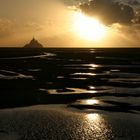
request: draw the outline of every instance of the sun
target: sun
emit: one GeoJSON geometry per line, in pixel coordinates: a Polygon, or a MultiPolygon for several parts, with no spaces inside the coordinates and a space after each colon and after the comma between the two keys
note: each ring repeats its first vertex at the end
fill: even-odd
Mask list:
{"type": "Polygon", "coordinates": [[[74,14],[73,27],[75,34],[76,34],[83,39],[85,39],[91,41],[101,41],[106,35],[106,29],[104,25],[99,22],[100,21],[94,18],[89,17],[79,12],[75,12],[74,14]]]}

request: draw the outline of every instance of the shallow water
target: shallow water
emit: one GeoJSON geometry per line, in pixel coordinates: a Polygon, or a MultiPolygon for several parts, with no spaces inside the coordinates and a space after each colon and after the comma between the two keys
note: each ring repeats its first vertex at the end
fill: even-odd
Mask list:
{"type": "Polygon", "coordinates": [[[140,110],[140,104],[138,101],[140,96],[140,49],[48,49],[34,49],[36,50],[28,49],[6,49],[2,48],[0,54],[0,84],[1,107],[8,106],[20,106],[45,103],[48,104],[52,103],[67,104],[81,109],[92,109],[94,108],[100,110],[113,111],[136,112],[140,110]],[[88,101],[90,97],[92,101],[98,98],[99,102],[96,106],[93,104],[88,105],[88,103],[83,101],[83,99],[88,101]],[[134,104],[134,99],[138,102],[137,105],[134,104]],[[101,102],[105,104],[103,108],[101,102]],[[108,109],[105,105],[110,106],[108,109]],[[125,105],[129,100],[129,104],[125,105]]]}
{"type": "Polygon", "coordinates": [[[81,140],[91,140],[95,139],[106,140],[112,139],[119,140],[138,140],[140,137],[140,119],[139,121],[140,113],[140,49],[48,49],[18,49],[16,48],[8,49],[0,49],[0,127],[0,139],[5,140],[33,140],[42,139],[56,140],[60,139],[81,140]],[[21,108],[14,108],[20,106],[32,106],[21,108]],[[48,104],[46,105],[33,106],[30,105],[38,105],[39,104],[48,104]],[[55,105],[49,105],[50,104],[57,104],[55,105]],[[12,108],[10,109],[4,109],[6,108],[12,108]]]}
{"type": "Polygon", "coordinates": [[[122,113],[109,113],[97,111],[96,110],[80,111],[70,108],[65,107],[67,106],[50,105],[52,106],[46,105],[42,105],[40,106],[33,106],[24,108],[6,109],[0,111],[0,139],[7,140],[7,139],[18,140],[35,140],[39,139],[44,140],[42,139],[48,140],[46,139],[53,140],[63,139],[76,140],[91,140],[95,139],[104,140],[127,140],[125,139],[131,140],[136,139],[134,140],[139,140],[140,135],[139,133],[140,129],[139,124],[140,126],[139,116],[138,114],[122,113]]]}

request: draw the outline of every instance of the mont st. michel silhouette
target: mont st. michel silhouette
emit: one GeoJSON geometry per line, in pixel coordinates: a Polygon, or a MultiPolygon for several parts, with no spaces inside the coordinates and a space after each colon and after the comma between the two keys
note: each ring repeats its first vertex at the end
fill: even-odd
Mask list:
{"type": "Polygon", "coordinates": [[[33,38],[29,43],[24,46],[24,48],[43,48],[43,45],[42,44],[37,41],[39,40],[36,40],[33,36],[33,38]]]}

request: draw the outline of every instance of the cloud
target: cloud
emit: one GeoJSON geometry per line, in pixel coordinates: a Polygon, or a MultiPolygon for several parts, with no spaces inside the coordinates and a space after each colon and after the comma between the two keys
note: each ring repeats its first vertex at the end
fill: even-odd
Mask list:
{"type": "MultiPolygon", "coordinates": [[[[79,39],[73,34],[72,29],[72,12],[67,7],[72,5],[77,6],[79,2],[83,3],[79,6],[83,13],[93,16],[99,17],[102,21],[108,25],[118,33],[118,35],[112,42],[113,44],[117,40],[120,44],[125,43],[133,44],[134,40],[137,43],[140,38],[139,32],[140,30],[140,25],[128,25],[123,23],[132,23],[131,21],[135,18],[134,11],[129,5],[122,4],[115,2],[111,2],[111,0],[94,0],[88,2],[88,0],[29,0],[11,0],[0,0],[0,46],[23,46],[27,42],[34,36],[44,45],[47,46],[62,47],[60,46],[77,47],[86,47],[90,45],[89,42],[79,39]],[[119,23],[118,25],[115,23],[119,23]],[[117,38],[121,38],[120,40],[117,38]]],[[[110,39],[109,37],[109,41],[105,41],[108,43],[106,46],[111,43],[110,39]]],[[[137,22],[140,21],[139,16],[137,16],[137,22]]],[[[91,46],[95,46],[92,43],[91,46]]],[[[136,15],[140,15],[139,13],[136,15]]]]}
{"type": "Polygon", "coordinates": [[[134,24],[128,25],[122,24],[124,25],[117,23],[114,24],[113,25],[112,23],[111,28],[113,31],[114,32],[115,32],[117,36],[116,40],[117,38],[117,42],[114,40],[115,43],[121,42],[120,43],[125,45],[129,47],[129,46],[134,47],[139,47],[140,33],[139,35],[140,29],[140,24],[134,24]]]}
{"type": "Polygon", "coordinates": [[[140,33],[139,35],[140,29],[140,24],[132,24],[131,26],[118,24],[117,26],[117,24],[115,25],[116,24],[112,25],[112,28],[116,29],[118,31],[122,34],[124,34],[128,35],[131,39],[136,40],[140,37],[140,33]]]}
{"type": "Polygon", "coordinates": [[[2,19],[1,17],[0,22],[0,37],[2,38],[7,36],[12,33],[13,33],[13,27],[15,26],[14,22],[8,19],[2,19]]]}
{"type": "Polygon", "coordinates": [[[133,22],[131,21],[135,18],[135,14],[133,8],[128,5],[122,3],[111,1],[113,0],[92,0],[87,3],[82,3],[79,7],[83,13],[93,16],[98,17],[100,20],[106,24],[119,23],[128,24],[133,22]]]}
{"type": "Polygon", "coordinates": [[[138,0],[132,0],[134,1],[131,0],[127,2],[129,3],[127,4],[134,5],[135,6],[140,5],[140,2],[136,1],[138,0]]]}
{"type": "Polygon", "coordinates": [[[59,35],[63,32],[66,32],[69,28],[68,29],[69,19],[69,12],[67,8],[67,4],[65,4],[69,1],[57,0],[12,0],[12,3],[11,0],[0,0],[0,46],[3,46],[3,43],[5,46],[16,45],[22,45],[27,41],[34,36],[38,38],[39,40],[44,37],[47,41],[47,37],[56,36],[54,35],[59,35]]]}
{"type": "Polygon", "coordinates": [[[30,31],[42,31],[43,30],[43,26],[37,23],[33,22],[29,22],[25,23],[25,27],[24,25],[25,29],[26,29],[30,31]]]}

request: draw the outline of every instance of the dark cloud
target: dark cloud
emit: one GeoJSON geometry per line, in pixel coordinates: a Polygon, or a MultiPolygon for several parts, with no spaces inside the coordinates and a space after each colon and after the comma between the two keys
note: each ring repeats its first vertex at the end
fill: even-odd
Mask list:
{"type": "Polygon", "coordinates": [[[131,0],[127,2],[129,3],[127,4],[134,5],[135,6],[140,5],[140,2],[136,1],[138,0],[131,0]]]}
{"type": "Polygon", "coordinates": [[[140,24],[136,24],[126,25],[116,24],[114,24],[111,26],[112,28],[113,29],[118,33],[119,37],[123,37],[123,39],[128,40],[126,42],[123,40],[122,41],[123,44],[125,42],[125,43],[131,45],[128,43],[133,43],[132,46],[136,45],[139,46],[140,34],[139,35],[140,29],[140,24]]]}
{"type": "Polygon", "coordinates": [[[135,13],[132,7],[128,5],[120,3],[121,2],[115,2],[112,0],[92,0],[87,3],[83,3],[79,5],[79,7],[83,13],[96,17],[97,17],[103,22],[106,24],[118,23],[127,24],[132,23],[132,21],[135,17],[135,13]]]}

